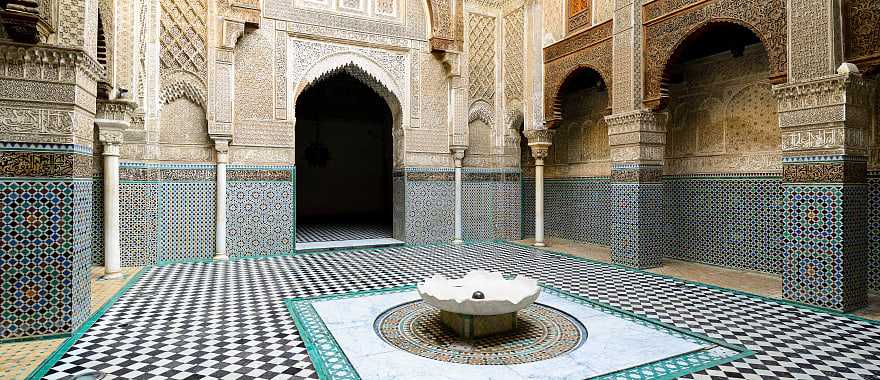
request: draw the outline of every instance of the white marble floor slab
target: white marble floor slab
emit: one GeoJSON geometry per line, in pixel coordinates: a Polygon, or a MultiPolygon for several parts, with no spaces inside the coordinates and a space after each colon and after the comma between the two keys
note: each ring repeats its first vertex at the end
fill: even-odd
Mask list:
{"type": "Polygon", "coordinates": [[[319,250],[340,249],[389,246],[401,245],[405,242],[394,239],[388,238],[384,238],[380,239],[370,239],[350,240],[315,242],[303,243],[297,242],[294,248],[298,251],[312,251],[319,250]]]}
{"type": "Polygon", "coordinates": [[[544,380],[581,379],[602,375],[699,350],[707,347],[619,317],[544,292],[536,302],[564,311],[584,324],[588,332],[586,342],[574,351],[549,360],[513,365],[469,365],[443,362],[418,356],[398,349],[386,343],[375,333],[373,323],[378,316],[393,306],[419,299],[418,293],[414,291],[317,302],[312,304],[358,374],[363,380],[380,379],[384,380],[429,379],[462,380],[483,379],[515,380],[522,379],[544,380]]]}

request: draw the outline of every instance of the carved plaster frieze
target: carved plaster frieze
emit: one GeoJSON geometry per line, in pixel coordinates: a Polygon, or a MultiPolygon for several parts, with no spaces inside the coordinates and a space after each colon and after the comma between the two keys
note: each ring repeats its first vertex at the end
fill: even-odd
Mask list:
{"type": "Polygon", "coordinates": [[[105,76],[105,71],[101,64],[83,50],[46,45],[30,45],[11,43],[0,43],[0,77],[20,79],[29,79],[65,83],[77,83],[77,74],[81,74],[93,82],[105,76]]]}

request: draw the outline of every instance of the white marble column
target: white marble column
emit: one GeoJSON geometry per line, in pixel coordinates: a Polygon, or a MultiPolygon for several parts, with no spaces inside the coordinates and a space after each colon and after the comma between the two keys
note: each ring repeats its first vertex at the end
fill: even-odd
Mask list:
{"type": "Polygon", "coordinates": [[[119,230],[120,226],[119,217],[119,164],[120,148],[123,138],[123,133],[121,129],[107,128],[99,131],[99,139],[103,145],[103,176],[104,214],[103,223],[105,272],[101,279],[110,280],[122,278],[120,253],[119,230]]]}
{"type": "Polygon", "coordinates": [[[214,259],[219,261],[228,260],[226,241],[226,223],[227,219],[226,214],[226,169],[228,161],[228,146],[229,140],[221,139],[215,139],[216,157],[217,161],[216,168],[216,203],[215,250],[214,259]]]}
{"type": "Polygon", "coordinates": [[[454,237],[453,244],[459,244],[463,243],[462,222],[462,163],[465,153],[466,147],[453,147],[452,149],[454,161],[455,197],[455,206],[454,237]]]}
{"type": "Polygon", "coordinates": [[[535,246],[542,247],[546,246],[544,239],[544,159],[547,155],[552,141],[553,130],[545,129],[536,130],[532,129],[524,132],[529,141],[528,144],[532,151],[532,155],[535,161],[535,246]]]}

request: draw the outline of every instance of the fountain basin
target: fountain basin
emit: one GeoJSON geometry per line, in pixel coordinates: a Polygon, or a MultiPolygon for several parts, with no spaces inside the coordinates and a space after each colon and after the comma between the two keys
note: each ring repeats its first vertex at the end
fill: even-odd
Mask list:
{"type": "Polygon", "coordinates": [[[511,280],[505,279],[501,273],[478,270],[469,272],[461,279],[449,279],[442,275],[435,275],[418,284],[417,288],[422,300],[440,310],[442,323],[466,338],[474,338],[506,332],[516,328],[516,312],[530,306],[541,295],[537,280],[520,275],[511,280]]]}

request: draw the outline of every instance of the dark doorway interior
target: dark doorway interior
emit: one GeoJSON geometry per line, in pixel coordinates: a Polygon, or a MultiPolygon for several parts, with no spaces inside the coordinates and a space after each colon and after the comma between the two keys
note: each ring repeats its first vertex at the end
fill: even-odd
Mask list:
{"type": "Polygon", "coordinates": [[[299,96],[296,107],[296,178],[297,242],[306,242],[384,238],[391,237],[392,219],[392,117],[386,101],[358,79],[343,71],[330,75],[306,90],[299,96]]]}

